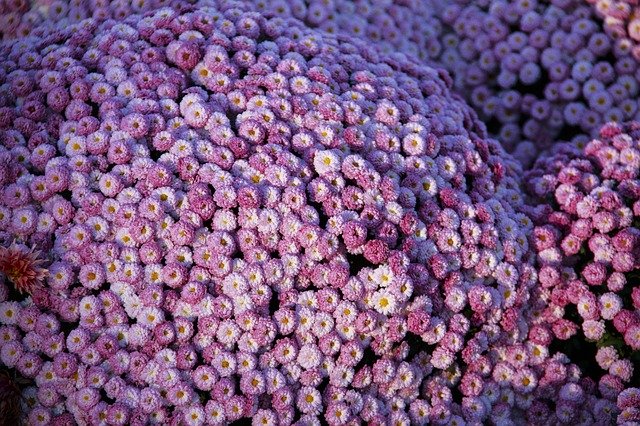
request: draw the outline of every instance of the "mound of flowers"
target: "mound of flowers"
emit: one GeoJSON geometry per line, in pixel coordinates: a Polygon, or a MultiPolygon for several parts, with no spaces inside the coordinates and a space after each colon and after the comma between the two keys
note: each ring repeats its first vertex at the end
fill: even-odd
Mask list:
{"type": "Polygon", "coordinates": [[[430,2],[409,0],[383,1],[370,2],[345,0],[334,0],[330,1],[318,0],[250,0],[256,9],[267,16],[294,17],[304,22],[307,26],[320,29],[333,34],[341,33],[366,40],[370,43],[375,44],[377,49],[385,53],[391,53],[397,51],[414,56],[429,63],[430,56],[435,53],[431,50],[441,45],[438,41],[442,26],[435,13],[435,9],[430,2]]]}
{"type": "Polygon", "coordinates": [[[553,154],[539,160],[526,178],[530,193],[540,204],[534,211],[536,226],[533,232],[533,245],[537,254],[539,282],[534,298],[543,301],[544,310],[539,315],[544,318],[546,333],[551,333],[565,352],[580,366],[589,377],[597,381],[599,391],[605,398],[616,401],[622,411],[619,421],[640,421],[638,389],[624,389],[638,383],[638,357],[640,346],[640,289],[637,285],[640,275],[640,179],[640,123],[632,122],[624,125],[609,123],[602,127],[598,138],[581,147],[571,144],[556,145],[553,154]]]}
{"type": "MultiPolygon", "coordinates": [[[[465,98],[488,127],[490,134],[527,167],[557,140],[584,140],[584,135],[595,136],[603,122],[634,120],[638,115],[638,50],[634,37],[638,37],[633,5],[629,2],[582,2],[578,0],[510,3],[499,0],[484,2],[443,2],[406,0],[364,1],[338,0],[245,0],[235,4],[243,10],[253,10],[268,18],[299,19],[308,27],[365,41],[384,54],[399,52],[415,57],[432,67],[446,69],[453,77],[455,90],[465,98]]],[[[131,2],[119,0],[62,1],[36,0],[32,9],[26,0],[6,2],[0,18],[3,22],[1,30],[5,37],[24,37],[34,32],[38,34],[44,22],[61,28],[88,17],[102,23],[106,19],[121,19],[167,6],[179,11],[190,6],[186,0],[140,0],[131,2]]]]}
{"type": "Polygon", "coordinates": [[[607,124],[586,144],[602,120],[635,117],[635,48],[592,19],[592,9],[574,2],[456,5],[426,9],[419,2],[275,1],[37,1],[0,3],[3,37],[0,54],[0,418],[32,424],[225,424],[250,421],[254,424],[607,424],[640,422],[637,358],[640,338],[638,275],[639,147],[640,123],[607,124]],[[572,144],[558,144],[525,175],[528,200],[520,189],[521,166],[493,139],[454,88],[469,96],[493,133],[525,163],[559,135],[574,138],[572,144]],[[455,78],[423,64],[427,56],[449,69],[455,78]],[[578,94],[569,100],[567,90],[574,82],[578,94]],[[547,100],[534,98],[540,88],[547,100]]]}
{"type": "MultiPolygon", "coordinates": [[[[161,9],[151,13],[120,18],[45,21],[22,39],[1,44],[0,127],[1,239],[0,362],[26,381],[24,413],[29,424],[225,424],[248,417],[255,424],[427,423],[474,422],[525,415],[531,406],[539,372],[524,367],[522,354],[531,349],[544,361],[546,354],[524,346],[528,331],[524,310],[536,278],[528,237],[534,227],[524,211],[518,180],[520,166],[494,141],[486,138],[486,129],[460,97],[451,94],[449,77],[400,53],[386,54],[358,39],[309,29],[295,19],[267,18],[240,2],[223,1],[161,9]]],[[[551,366],[567,363],[558,356],[551,366]]],[[[550,391],[537,399],[554,398],[550,391]]]]}
{"type": "Polygon", "coordinates": [[[298,0],[293,2],[253,0],[256,9],[270,16],[293,16],[304,21],[307,25],[320,28],[332,33],[342,33],[374,43],[386,52],[399,51],[413,55],[434,66],[446,69],[454,77],[454,89],[463,95],[487,125],[490,133],[521,161],[528,166],[557,140],[570,139],[584,140],[584,134],[595,137],[600,126],[606,122],[637,119],[638,110],[637,68],[639,51],[634,38],[639,37],[633,3],[601,1],[590,5],[579,0],[509,3],[504,1],[476,2],[465,1],[444,3],[440,2],[390,1],[372,2],[298,0]]]}

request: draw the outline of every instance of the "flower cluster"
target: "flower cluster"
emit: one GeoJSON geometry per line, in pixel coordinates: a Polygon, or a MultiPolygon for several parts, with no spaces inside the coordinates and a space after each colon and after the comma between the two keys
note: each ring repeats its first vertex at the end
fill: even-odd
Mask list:
{"type": "MultiPolygon", "coordinates": [[[[626,3],[599,2],[591,7],[576,0],[548,3],[525,0],[511,5],[498,0],[481,5],[476,2],[458,2],[448,5],[432,2],[387,1],[370,3],[345,0],[320,1],[310,0],[283,1],[245,0],[243,7],[258,11],[262,16],[300,19],[309,27],[366,41],[380,52],[390,54],[397,51],[413,56],[433,66],[445,68],[454,78],[454,88],[462,94],[486,123],[491,133],[525,165],[529,165],[537,155],[559,139],[584,139],[583,133],[594,136],[602,122],[634,119],[638,113],[636,75],[638,50],[633,39],[635,35],[632,8],[626,3]],[[627,23],[628,35],[620,26],[627,23]]],[[[178,11],[185,7],[185,2],[164,0],[132,2],[99,0],[63,2],[39,0],[39,6],[29,10],[25,1],[7,5],[5,35],[27,35],[38,28],[44,20],[55,22],[59,27],[90,16],[97,20],[117,19],[172,4],[178,11]]]]}
{"type": "MultiPolygon", "coordinates": [[[[533,232],[533,245],[537,253],[539,283],[535,297],[545,301],[544,316],[548,333],[567,343],[562,346],[575,352],[575,361],[583,364],[593,378],[599,378],[600,392],[612,400],[630,383],[638,383],[638,356],[640,348],[640,288],[636,286],[640,276],[640,179],[640,123],[632,122],[624,125],[609,123],[601,127],[599,138],[592,140],[583,149],[571,144],[556,145],[553,154],[539,160],[528,174],[529,191],[541,204],[534,210],[536,225],[533,232]],[[592,371],[596,364],[602,371],[592,371]]],[[[638,400],[633,405],[623,406],[622,419],[637,421],[638,400]]]]}
{"type": "Polygon", "coordinates": [[[100,22],[110,19],[123,19],[133,14],[142,14],[163,7],[171,7],[177,10],[181,10],[189,4],[182,0],[8,0],[0,2],[0,39],[18,39],[28,37],[32,35],[41,36],[44,29],[49,32],[52,28],[61,29],[89,18],[100,22]]]}
{"type": "MultiPolygon", "coordinates": [[[[460,423],[538,415],[530,411],[547,352],[528,344],[524,310],[536,278],[528,237],[534,225],[524,213],[518,182],[521,166],[504,152],[461,98],[450,93],[449,77],[400,53],[387,54],[358,39],[309,29],[296,20],[258,14],[243,2],[219,1],[114,19],[60,20],[70,25],[47,24],[18,41],[2,44],[0,99],[1,169],[0,235],[6,244],[15,239],[50,255],[45,290],[22,298],[7,279],[0,287],[0,361],[33,383],[24,390],[29,424],[228,423],[248,416],[256,424],[327,423],[460,423]]],[[[538,400],[551,399],[564,388],[556,383],[538,400]]],[[[550,365],[563,370],[566,361],[556,355],[550,365]]]]}
{"type": "Polygon", "coordinates": [[[640,345],[640,292],[637,288],[640,252],[639,123],[605,125],[594,142],[578,135],[572,144],[559,144],[525,175],[527,194],[520,189],[521,163],[506,153],[454,88],[468,95],[490,127],[525,164],[529,154],[576,129],[592,132],[602,120],[635,117],[635,52],[626,40],[611,41],[592,19],[592,9],[570,0],[541,4],[527,0],[427,8],[415,1],[242,0],[35,1],[13,0],[0,3],[3,37],[0,47],[0,319],[0,394],[0,418],[16,410],[20,390],[27,424],[227,424],[247,418],[255,425],[432,424],[608,424],[640,421],[640,390],[634,365],[640,345]],[[425,65],[426,60],[442,64],[456,77],[425,65]]]}
{"type": "Polygon", "coordinates": [[[454,77],[456,90],[467,95],[467,99],[503,145],[525,164],[529,164],[542,151],[559,139],[583,138],[582,133],[595,137],[601,124],[611,121],[621,122],[638,117],[638,89],[637,74],[638,62],[633,55],[633,44],[628,38],[612,37],[604,30],[592,7],[577,0],[544,2],[532,0],[510,2],[496,1],[482,2],[468,1],[448,5],[437,15],[445,27],[436,40],[442,47],[432,59],[446,68],[454,77]]]}
{"type": "Polygon", "coordinates": [[[430,58],[429,52],[439,48],[438,38],[442,26],[437,18],[431,1],[396,1],[308,0],[250,0],[258,11],[268,16],[294,17],[304,22],[307,26],[320,29],[331,34],[343,33],[349,36],[365,40],[384,53],[399,51],[427,62],[430,58]]]}
{"type": "MultiPolygon", "coordinates": [[[[494,136],[525,165],[530,164],[536,156],[560,137],[584,139],[584,134],[595,136],[600,125],[608,121],[622,121],[636,118],[638,113],[637,61],[638,51],[631,35],[625,36],[614,23],[631,19],[631,9],[627,3],[598,2],[593,8],[576,0],[557,2],[540,2],[525,0],[511,4],[501,1],[486,2],[481,5],[469,1],[450,4],[390,1],[372,4],[339,0],[330,1],[300,0],[294,2],[253,0],[257,10],[270,16],[293,16],[330,33],[342,33],[374,43],[386,52],[400,51],[447,70],[454,78],[454,88],[465,97],[485,122],[494,136]],[[603,27],[599,16],[608,14],[603,27]]],[[[630,35],[635,21],[628,24],[630,35]]]]}
{"type": "Polygon", "coordinates": [[[624,40],[624,44],[631,44],[631,54],[636,60],[640,60],[640,29],[639,9],[637,2],[626,0],[617,1],[603,0],[587,0],[595,10],[597,16],[602,20],[603,29],[611,38],[624,40]]]}

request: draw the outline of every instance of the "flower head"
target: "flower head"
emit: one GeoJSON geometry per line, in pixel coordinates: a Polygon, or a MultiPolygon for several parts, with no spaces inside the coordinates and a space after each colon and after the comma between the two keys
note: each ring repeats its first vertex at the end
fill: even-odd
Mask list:
{"type": "Polygon", "coordinates": [[[40,252],[34,248],[28,249],[25,245],[14,242],[8,247],[0,247],[0,270],[11,282],[16,290],[21,293],[33,293],[37,288],[41,287],[48,273],[47,269],[42,267],[44,259],[39,258],[40,252]]]}

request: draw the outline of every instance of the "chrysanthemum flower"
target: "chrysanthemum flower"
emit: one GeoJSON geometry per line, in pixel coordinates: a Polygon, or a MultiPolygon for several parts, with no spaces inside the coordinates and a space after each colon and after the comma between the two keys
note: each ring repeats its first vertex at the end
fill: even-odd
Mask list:
{"type": "Polygon", "coordinates": [[[21,293],[33,293],[35,289],[41,286],[48,272],[46,268],[42,267],[44,259],[39,258],[40,252],[33,248],[29,249],[24,245],[14,242],[8,247],[0,247],[0,270],[13,284],[16,290],[21,293]]]}
{"type": "MultiPolygon", "coordinates": [[[[630,364],[629,358],[618,361],[618,355],[627,356],[639,347],[637,336],[640,319],[629,288],[634,286],[639,268],[638,260],[638,234],[637,221],[640,214],[640,193],[638,182],[639,123],[632,122],[624,124],[608,123],[601,128],[598,137],[582,147],[575,144],[558,144],[551,155],[541,157],[526,178],[532,198],[541,204],[533,210],[537,225],[533,234],[539,238],[534,247],[538,253],[539,287],[534,293],[536,298],[551,296],[544,306],[549,315],[542,325],[551,329],[558,339],[566,339],[581,324],[582,332],[573,337],[573,344],[567,347],[569,356],[578,355],[574,361],[586,367],[594,361],[581,355],[595,343],[600,348],[595,356],[596,363],[615,377],[604,380],[626,382],[632,381],[633,373],[626,366],[630,364]],[[546,256],[551,252],[561,253],[565,256],[546,256]],[[573,317],[569,314],[574,309],[580,316],[573,317]],[[544,323],[553,320],[553,326],[544,323]],[[609,216],[610,224],[604,223],[609,216]]],[[[609,385],[600,379],[600,392],[609,385]]]]}

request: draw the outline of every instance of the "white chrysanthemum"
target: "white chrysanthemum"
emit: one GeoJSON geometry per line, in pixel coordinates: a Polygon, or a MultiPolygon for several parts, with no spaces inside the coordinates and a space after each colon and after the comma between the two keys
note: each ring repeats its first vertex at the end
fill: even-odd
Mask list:
{"type": "Polygon", "coordinates": [[[421,222],[420,221],[413,234],[413,237],[418,241],[423,241],[427,240],[428,236],[427,233],[427,229],[425,225],[421,222]]]}
{"type": "Polygon", "coordinates": [[[213,298],[210,294],[206,294],[194,307],[195,311],[198,316],[207,316],[213,314],[213,298]]]}
{"type": "Polygon", "coordinates": [[[216,332],[216,336],[219,341],[224,344],[227,345],[237,341],[241,331],[237,325],[233,321],[226,320],[221,323],[216,332]]]}
{"type": "Polygon", "coordinates": [[[403,213],[403,209],[401,205],[395,202],[388,202],[385,206],[385,215],[388,220],[395,224],[398,224],[402,217],[403,213]]]}
{"type": "Polygon", "coordinates": [[[298,315],[299,330],[303,332],[309,331],[313,325],[314,320],[314,316],[313,312],[309,309],[304,307],[299,310],[298,315]]]}
{"type": "Polygon", "coordinates": [[[180,300],[176,303],[176,306],[173,314],[174,316],[191,317],[194,315],[194,310],[193,305],[184,301],[180,300]]]}
{"type": "Polygon", "coordinates": [[[346,341],[350,341],[354,339],[356,332],[355,327],[351,324],[344,324],[336,326],[336,330],[338,334],[342,339],[346,341]]]}
{"type": "Polygon", "coordinates": [[[315,315],[314,322],[312,330],[317,337],[321,337],[327,334],[333,330],[335,324],[332,316],[325,312],[320,312],[315,315]]]}
{"type": "Polygon", "coordinates": [[[147,265],[144,270],[145,280],[150,284],[159,284],[163,282],[162,277],[161,270],[162,272],[162,266],[158,264],[153,265],[147,265]]]}
{"type": "Polygon", "coordinates": [[[134,294],[130,293],[124,293],[121,298],[123,303],[124,308],[127,314],[131,318],[135,318],[138,316],[143,305],[138,296],[134,294]]]}
{"type": "Polygon", "coordinates": [[[378,312],[384,315],[389,315],[395,312],[396,307],[396,299],[394,295],[389,292],[385,290],[376,291],[371,299],[372,304],[374,309],[378,312]]]}
{"type": "Polygon", "coordinates": [[[236,316],[242,313],[253,309],[254,305],[252,300],[250,296],[246,294],[238,296],[233,298],[234,312],[236,316]]]}
{"type": "Polygon", "coordinates": [[[316,295],[316,293],[312,291],[307,291],[301,293],[298,298],[298,304],[305,307],[313,309],[317,309],[318,305],[316,295]]]}
{"type": "Polygon", "coordinates": [[[225,278],[223,282],[222,289],[224,294],[232,297],[240,295],[244,293],[248,290],[248,284],[245,278],[241,275],[237,273],[232,273],[225,278]]]}
{"type": "Polygon", "coordinates": [[[303,368],[307,370],[314,368],[320,365],[322,361],[322,354],[319,350],[316,345],[306,344],[301,347],[296,360],[298,364],[303,368]]]}
{"type": "Polygon", "coordinates": [[[138,322],[145,327],[152,329],[157,325],[164,321],[164,315],[163,311],[157,308],[153,307],[145,307],[141,309],[137,318],[138,322]]]}
{"type": "Polygon", "coordinates": [[[338,156],[333,152],[329,150],[316,152],[313,163],[314,167],[318,174],[322,176],[330,173],[339,171],[340,167],[340,160],[338,156]]]}
{"type": "Polygon", "coordinates": [[[175,351],[169,348],[164,348],[155,354],[154,359],[160,364],[165,367],[170,367],[172,368],[176,366],[176,356],[175,351]]]}
{"type": "MultiPolygon", "coordinates": [[[[143,370],[143,377],[145,382],[149,384],[155,383],[161,370],[164,369],[159,362],[153,361],[149,361],[146,365],[143,370]]],[[[175,367],[175,362],[174,364],[172,367],[175,367]]]]}
{"type": "Polygon", "coordinates": [[[374,270],[373,274],[373,278],[376,283],[381,287],[386,287],[390,285],[393,281],[394,275],[389,266],[384,265],[379,267],[374,270]]]}

